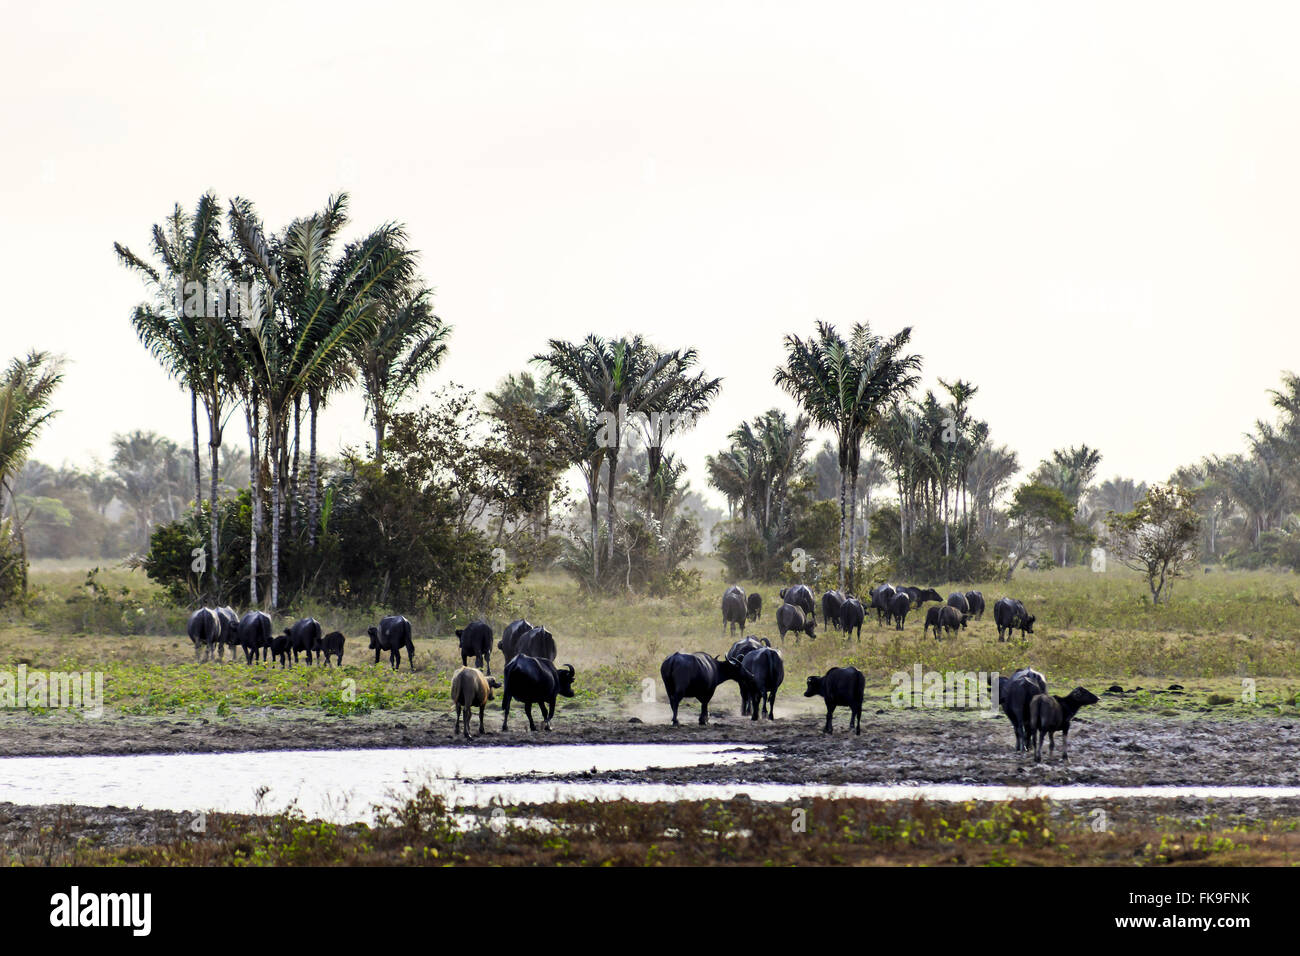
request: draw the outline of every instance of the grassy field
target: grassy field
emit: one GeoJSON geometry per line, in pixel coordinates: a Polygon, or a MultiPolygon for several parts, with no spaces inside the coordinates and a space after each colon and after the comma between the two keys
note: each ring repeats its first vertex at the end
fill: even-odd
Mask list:
{"type": "MultiPolygon", "coordinates": [[[[1135,692],[1104,704],[1117,714],[1209,709],[1245,717],[1293,714],[1300,681],[1300,577],[1270,572],[1213,573],[1180,582],[1171,606],[1153,608],[1145,598],[1143,581],[1128,572],[1069,569],[1021,573],[1010,586],[990,581],[962,584],[982,590],[990,606],[1003,593],[1019,597],[1038,618],[1034,635],[998,643],[991,610],[958,635],[940,640],[921,636],[922,618],[914,612],[902,632],[867,621],[860,641],[819,629],[817,638],[778,642],[786,656],[789,707],[802,706],[796,690],[806,676],[849,663],[865,671],[872,695],[889,693],[891,673],[913,670],[1008,672],[1028,664],[1046,673],[1053,688],[1083,684],[1099,692],[1114,683],[1135,692]],[[1255,701],[1242,701],[1243,678],[1254,681],[1255,701]],[[1175,697],[1162,691],[1175,682],[1186,689],[1175,697]]],[[[294,708],[347,716],[382,710],[445,709],[450,674],[459,663],[454,630],[458,623],[405,611],[415,624],[416,670],[393,672],[366,650],[365,628],[381,614],[306,606],[283,618],[311,614],[349,638],[343,669],[261,666],[197,664],[184,630],[186,610],[169,607],[141,572],[101,569],[88,587],[86,567],[34,568],[35,595],[25,615],[10,612],[0,620],[0,665],[40,670],[103,671],[106,707],[122,715],[187,714],[217,719],[246,708],[294,708]]],[[[516,615],[547,626],[556,634],[562,662],[578,669],[576,708],[594,715],[636,712],[645,687],[657,687],[659,663],[673,650],[724,652],[733,638],[721,630],[719,604],[725,583],[717,566],[707,562],[698,593],[665,599],[582,599],[573,583],[562,575],[535,575],[511,592],[507,608],[489,618],[497,631],[516,615]]],[[[741,586],[764,594],[765,612],[746,632],[775,639],[776,588],[742,581],[741,586]]]]}

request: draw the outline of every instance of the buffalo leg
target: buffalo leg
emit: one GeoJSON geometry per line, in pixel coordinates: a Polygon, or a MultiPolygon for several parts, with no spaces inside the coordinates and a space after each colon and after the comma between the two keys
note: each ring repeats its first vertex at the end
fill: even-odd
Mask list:
{"type": "Polygon", "coordinates": [[[832,733],[832,720],[835,707],[831,704],[827,703],[827,710],[826,721],[823,732],[824,733],[828,734],[832,733]]]}
{"type": "Polygon", "coordinates": [[[525,710],[531,732],[536,732],[536,728],[532,711],[533,706],[532,702],[525,702],[525,710]]]}
{"type": "Polygon", "coordinates": [[[672,712],[672,726],[679,726],[678,713],[678,709],[681,698],[675,698],[670,695],[669,700],[672,712]]]}
{"type": "Polygon", "coordinates": [[[859,736],[861,733],[861,706],[859,706],[853,710],[851,722],[855,725],[855,733],[859,736]]]}
{"type": "Polygon", "coordinates": [[[503,718],[502,731],[507,731],[511,697],[507,689],[503,696],[502,711],[503,709],[503,718]]]}
{"type": "Polygon", "coordinates": [[[480,736],[484,735],[485,731],[484,726],[484,715],[485,705],[481,705],[479,708],[479,716],[480,736]]]}

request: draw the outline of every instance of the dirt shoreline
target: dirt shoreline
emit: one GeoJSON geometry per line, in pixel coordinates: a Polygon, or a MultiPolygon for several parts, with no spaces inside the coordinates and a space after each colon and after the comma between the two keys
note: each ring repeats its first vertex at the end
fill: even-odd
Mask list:
{"type": "Polygon", "coordinates": [[[1071,763],[1053,757],[1040,764],[1013,750],[1014,738],[1008,721],[1002,716],[888,710],[864,713],[861,736],[846,733],[847,713],[838,716],[834,735],[820,734],[821,718],[811,714],[757,724],[725,711],[701,728],[692,716],[678,727],[621,716],[569,714],[556,719],[552,732],[529,733],[523,716],[504,734],[490,714],[485,737],[468,740],[452,735],[452,717],[445,713],[387,712],[357,717],[327,717],[316,713],[270,710],[215,720],[180,717],[114,717],[86,720],[55,715],[0,718],[0,757],[250,752],[283,750],[668,743],[759,744],[767,748],[763,760],[737,765],[569,774],[538,774],[498,778],[640,783],[817,783],[1061,785],[1065,784],[1193,786],[1300,786],[1300,721],[1264,719],[1246,721],[1185,717],[1096,717],[1076,720],[1071,736],[1071,763]]]}

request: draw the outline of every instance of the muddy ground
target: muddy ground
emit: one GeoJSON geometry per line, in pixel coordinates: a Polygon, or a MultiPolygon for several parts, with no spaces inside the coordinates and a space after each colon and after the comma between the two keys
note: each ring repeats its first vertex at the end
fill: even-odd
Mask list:
{"type": "MultiPolygon", "coordinates": [[[[54,715],[0,715],[0,756],[103,755],[320,749],[628,743],[752,743],[766,746],[765,759],[741,765],[589,773],[550,778],[593,782],[692,783],[944,783],[1038,785],[1044,784],[1300,786],[1300,721],[1280,718],[1247,720],[1204,716],[1125,716],[1085,711],[1072,726],[1069,764],[1056,756],[1036,765],[1030,756],[1014,753],[1014,736],[1007,718],[976,711],[948,712],[881,709],[864,711],[861,736],[847,733],[847,711],[838,711],[832,736],[820,733],[824,717],[809,709],[773,722],[755,723],[722,706],[704,728],[684,708],[682,726],[615,713],[606,715],[558,714],[551,731],[530,733],[521,713],[502,734],[499,713],[486,716],[487,735],[467,741],[453,735],[450,713],[389,712],[356,717],[331,717],[282,709],[249,711],[211,722],[205,718],[104,716],[96,720],[54,715]]],[[[534,775],[548,774],[541,765],[534,775]]]]}

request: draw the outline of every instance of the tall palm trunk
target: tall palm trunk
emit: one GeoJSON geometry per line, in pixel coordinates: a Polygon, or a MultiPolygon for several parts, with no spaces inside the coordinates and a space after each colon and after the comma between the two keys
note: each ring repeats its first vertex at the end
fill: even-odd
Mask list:
{"type": "Polygon", "coordinates": [[[319,521],[319,469],[317,451],[317,425],[319,401],[316,391],[312,391],[309,395],[309,484],[307,492],[308,502],[308,543],[311,548],[315,548],[319,521]]]}
{"type": "Polygon", "coordinates": [[[840,515],[838,589],[843,590],[846,583],[848,534],[847,524],[849,505],[848,472],[842,463],[840,471],[840,515]]]}
{"type": "Polygon", "coordinates": [[[250,463],[249,470],[252,517],[250,535],[249,607],[256,607],[258,602],[258,591],[257,582],[259,533],[261,529],[261,513],[260,464],[258,430],[255,400],[250,394],[245,403],[245,415],[249,438],[250,463]]]}
{"type": "Polygon", "coordinates": [[[621,436],[615,425],[615,443],[607,458],[608,475],[607,480],[607,503],[606,507],[608,543],[607,550],[607,562],[612,562],[614,558],[615,544],[616,513],[615,490],[618,461],[618,452],[621,442],[621,436]]]}
{"type": "Polygon", "coordinates": [[[269,610],[277,610],[279,593],[278,586],[281,527],[281,513],[283,494],[281,477],[283,472],[282,449],[284,438],[278,415],[269,411],[267,433],[271,464],[272,501],[271,506],[271,541],[269,610]]]}
{"type": "Polygon", "coordinates": [[[218,422],[213,422],[212,427],[217,431],[210,441],[210,462],[211,468],[209,505],[212,587],[214,603],[219,603],[220,597],[219,543],[218,498],[218,477],[220,454],[220,431],[218,422]]]}

